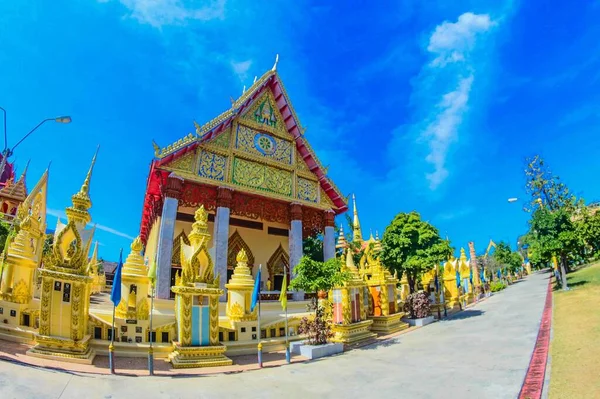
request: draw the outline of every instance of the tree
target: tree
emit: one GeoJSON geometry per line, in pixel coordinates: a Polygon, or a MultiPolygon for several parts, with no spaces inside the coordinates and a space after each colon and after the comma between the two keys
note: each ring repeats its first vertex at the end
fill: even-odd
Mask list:
{"type": "Polygon", "coordinates": [[[341,262],[340,258],[333,258],[323,262],[318,262],[307,256],[303,256],[298,265],[294,268],[296,275],[290,284],[290,288],[296,290],[302,290],[308,292],[328,291],[334,287],[342,284],[349,277],[348,273],[342,271],[341,262]]]}
{"type": "Polygon", "coordinates": [[[401,213],[396,216],[383,234],[381,260],[388,268],[401,274],[406,273],[411,293],[420,275],[435,265],[447,259],[453,253],[448,241],[441,238],[438,230],[428,222],[422,221],[419,213],[414,211],[410,213],[401,213]]]}
{"type": "Polygon", "coordinates": [[[560,208],[554,211],[544,208],[540,208],[534,212],[530,221],[530,229],[532,240],[535,242],[536,248],[542,261],[549,262],[553,256],[557,256],[560,266],[561,281],[563,289],[567,289],[566,273],[568,268],[568,255],[577,251],[580,246],[580,241],[570,214],[566,209],[560,208]]]}
{"type": "MultiPolygon", "coordinates": [[[[582,240],[586,247],[590,249],[592,254],[597,254],[600,250],[600,211],[593,214],[586,212],[580,217],[576,218],[574,222],[580,239],[582,240]]],[[[585,259],[586,254],[585,249],[587,248],[583,248],[582,254],[585,259]]]]}
{"type": "Polygon", "coordinates": [[[526,191],[531,196],[530,205],[525,209],[531,212],[541,205],[552,211],[565,207],[572,212],[581,202],[576,201],[575,195],[571,194],[567,186],[560,181],[560,177],[553,174],[543,159],[538,154],[534,157],[527,159],[527,167],[525,171],[526,179],[526,191]]]}
{"type": "Polygon", "coordinates": [[[314,235],[310,236],[303,240],[303,254],[308,257],[315,261],[320,262],[324,262],[323,245],[323,239],[321,235],[314,235]]]}
{"type": "Polygon", "coordinates": [[[3,221],[0,221],[0,252],[2,252],[5,248],[8,236],[9,236],[11,229],[10,225],[3,221]]]}
{"type": "Polygon", "coordinates": [[[518,253],[512,251],[509,244],[501,241],[496,244],[496,248],[493,254],[492,253],[492,258],[503,268],[508,268],[511,272],[515,272],[522,266],[522,261],[518,253]]]}
{"type": "Polygon", "coordinates": [[[53,234],[46,234],[45,237],[43,249],[43,254],[44,256],[50,253],[52,249],[53,244],[54,236],[53,234]]]}

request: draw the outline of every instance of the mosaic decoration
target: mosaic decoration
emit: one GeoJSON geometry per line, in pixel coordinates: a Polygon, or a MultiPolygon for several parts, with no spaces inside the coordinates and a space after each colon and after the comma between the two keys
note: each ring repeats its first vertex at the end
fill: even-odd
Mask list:
{"type": "Polygon", "coordinates": [[[322,205],[326,205],[332,208],[335,208],[335,206],[333,202],[321,187],[320,189],[320,197],[321,201],[320,201],[322,205]]]}
{"type": "Polygon", "coordinates": [[[267,158],[290,165],[292,164],[292,154],[293,146],[291,142],[274,137],[257,131],[243,125],[238,125],[236,135],[236,148],[245,152],[267,158]]]}
{"type": "Polygon", "coordinates": [[[323,211],[312,208],[307,207],[303,207],[302,213],[303,219],[302,221],[303,235],[304,238],[315,235],[324,230],[324,224],[323,211]]]}
{"type": "Polygon", "coordinates": [[[257,100],[254,103],[242,117],[245,123],[257,129],[263,129],[287,136],[287,131],[284,126],[283,119],[272,94],[269,89],[257,100]]]}
{"type": "Polygon", "coordinates": [[[199,169],[198,172],[199,176],[215,180],[223,181],[225,177],[225,173],[227,160],[227,157],[203,150],[200,155],[199,169]]]}
{"type": "Polygon", "coordinates": [[[311,173],[310,172],[310,170],[301,155],[297,150],[296,153],[296,166],[298,170],[311,173]]]}
{"type": "Polygon", "coordinates": [[[195,156],[194,152],[191,152],[175,160],[168,165],[168,167],[173,169],[191,173],[193,170],[195,156]]]}
{"type": "Polygon", "coordinates": [[[193,184],[195,183],[184,183],[184,185],[180,201],[180,205],[186,207],[198,207],[202,205],[204,206],[206,210],[216,210],[217,187],[193,184]]]}
{"type": "Polygon", "coordinates": [[[299,177],[297,181],[297,198],[303,200],[313,202],[317,202],[318,194],[318,187],[317,182],[313,181],[303,178],[299,177]]]}
{"type": "Polygon", "coordinates": [[[225,149],[228,149],[230,144],[230,129],[225,130],[227,131],[222,132],[216,136],[216,137],[206,143],[209,145],[225,149]]]}
{"type": "Polygon", "coordinates": [[[291,196],[292,192],[292,176],[291,172],[239,158],[234,158],[232,182],[239,185],[250,187],[265,191],[287,196],[291,196]]]}

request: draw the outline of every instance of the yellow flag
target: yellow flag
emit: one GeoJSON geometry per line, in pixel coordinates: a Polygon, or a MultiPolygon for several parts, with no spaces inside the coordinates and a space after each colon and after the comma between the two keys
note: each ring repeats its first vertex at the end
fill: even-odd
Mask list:
{"type": "Polygon", "coordinates": [[[283,282],[279,299],[281,303],[283,311],[287,309],[287,276],[284,276],[283,282]]]}
{"type": "Polygon", "coordinates": [[[154,287],[156,280],[156,262],[154,259],[150,266],[148,273],[148,277],[151,283],[152,287],[154,287]]]}

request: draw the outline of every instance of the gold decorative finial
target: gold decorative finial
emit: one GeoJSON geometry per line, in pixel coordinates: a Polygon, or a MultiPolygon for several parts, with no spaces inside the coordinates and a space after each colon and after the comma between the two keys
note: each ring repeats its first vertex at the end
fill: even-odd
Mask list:
{"type": "Polygon", "coordinates": [[[341,224],[340,227],[339,235],[338,240],[336,246],[336,248],[344,248],[348,245],[347,244],[344,233],[343,224],[341,224]]]}
{"type": "Polygon", "coordinates": [[[155,156],[159,157],[158,156],[160,155],[161,149],[159,145],[153,140],[152,139],[152,143],[154,150],[155,156]]]}
{"type": "Polygon", "coordinates": [[[200,222],[204,224],[206,224],[208,219],[208,214],[205,210],[204,205],[201,205],[200,208],[197,209],[195,213],[195,220],[196,222],[200,222]]]}
{"type": "Polygon", "coordinates": [[[141,240],[139,236],[135,238],[130,247],[133,252],[139,253],[142,251],[143,247],[142,241],[141,240]]]}
{"type": "Polygon", "coordinates": [[[30,160],[28,160],[19,180],[24,180],[30,163],[30,160]]]}
{"type": "Polygon", "coordinates": [[[236,257],[236,260],[237,262],[247,264],[248,260],[248,257],[246,252],[245,249],[242,248],[238,253],[236,257]]]}
{"type": "Polygon", "coordinates": [[[99,144],[94,155],[89,169],[83,184],[80,190],[80,193],[85,195],[86,197],[89,196],[89,187],[92,174],[93,170],[96,160],[99,149],[99,144]]]}
{"type": "Polygon", "coordinates": [[[354,216],[353,221],[353,241],[356,242],[362,242],[362,234],[359,220],[356,201],[355,196],[356,195],[352,194],[353,204],[354,208],[353,209],[354,216]]]}
{"type": "Polygon", "coordinates": [[[276,71],[277,66],[279,59],[279,54],[276,54],[276,57],[275,62],[272,68],[272,71],[276,71]]]}

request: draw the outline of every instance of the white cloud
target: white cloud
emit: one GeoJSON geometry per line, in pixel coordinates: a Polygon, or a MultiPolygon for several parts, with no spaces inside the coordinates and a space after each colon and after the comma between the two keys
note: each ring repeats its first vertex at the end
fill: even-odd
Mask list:
{"type": "Polygon", "coordinates": [[[477,35],[487,31],[495,24],[487,14],[478,15],[468,12],[459,16],[458,20],[454,23],[446,21],[437,26],[430,38],[427,50],[431,53],[438,56],[432,61],[432,66],[443,66],[448,63],[464,61],[467,53],[471,51],[474,47],[477,35]]]}
{"type": "Polygon", "coordinates": [[[425,115],[424,121],[412,126],[418,130],[418,142],[426,142],[429,150],[424,160],[433,166],[433,171],[425,174],[430,189],[434,190],[442,184],[449,175],[447,163],[452,144],[458,140],[460,128],[469,106],[469,98],[475,78],[474,61],[472,55],[479,37],[490,30],[495,24],[487,14],[478,15],[468,12],[459,16],[456,22],[445,21],[436,27],[429,39],[427,50],[433,58],[422,70],[416,83],[415,94],[419,108],[425,115]]]}
{"type": "Polygon", "coordinates": [[[171,24],[183,24],[189,21],[207,21],[215,19],[224,19],[225,13],[225,6],[226,0],[220,0],[202,1],[200,6],[197,1],[185,2],[179,0],[118,0],[131,11],[130,16],[142,23],[148,24],[157,28],[171,24]]]}
{"type": "Polygon", "coordinates": [[[248,76],[248,72],[252,64],[252,60],[248,60],[239,62],[231,61],[230,63],[232,68],[234,72],[242,82],[246,80],[248,76]]]}

